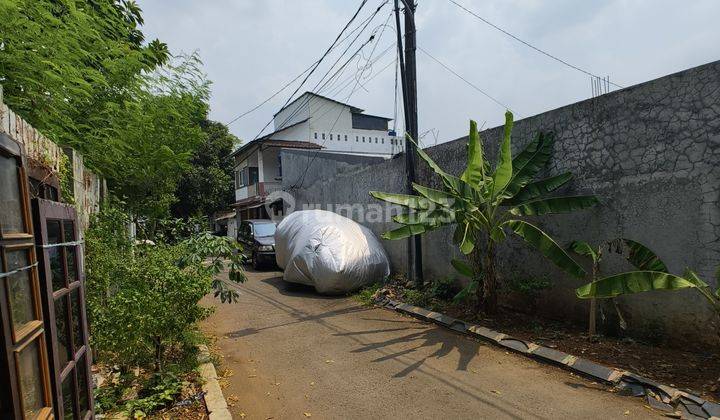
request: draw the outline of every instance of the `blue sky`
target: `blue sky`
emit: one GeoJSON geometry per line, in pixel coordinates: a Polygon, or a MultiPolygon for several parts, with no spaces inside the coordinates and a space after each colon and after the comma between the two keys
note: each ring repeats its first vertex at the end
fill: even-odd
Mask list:
{"type": "MultiPolygon", "coordinates": [[[[144,31],[148,39],[159,38],[174,52],[198,51],[212,82],[211,118],[224,123],[258,104],[318,59],[359,5],[360,0],[138,0],[145,17],[144,31]]],[[[599,1],[553,0],[456,0],[469,9],[548,52],[624,86],[628,86],[719,59],[720,27],[716,20],[720,13],[720,1],[615,0],[599,1]]],[[[417,0],[418,45],[503,103],[511,107],[518,119],[588,98],[591,94],[590,78],[542,55],[484,24],[446,0],[417,0]]],[[[418,50],[418,80],[420,133],[431,131],[422,139],[426,145],[451,140],[465,134],[470,117],[490,127],[501,123],[505,109],[478,93],[418,50]]],[[[362,73],[366,79],[347,100],[355,82],[335,96],[373,114],[394,117],[394,77],[393,64],[378,75],[379,70],[394,60],[392,49],[362,73]]],[[[290,88],[261,108],[231,125],[231,130],[243,140],[251,140],[290,96],[290,88]]],[[[366,48],[364,57],[353,62],[341,79],[360,73],[357,68],[366,64],[371,47],[366,48]]],[[[375,55],[394,42],[392,27],[386,29],[375,55]]],[[[380,29],[392,9],[386,4],[370,27],[380,29]]],[[[374,10],[382,0],[369,0],[357,22],[374,10]]],[[[330,55],[330,63],[338,56],[330,55]]],[[[315,86],[313,78],[307,86],[315,86]]]]}

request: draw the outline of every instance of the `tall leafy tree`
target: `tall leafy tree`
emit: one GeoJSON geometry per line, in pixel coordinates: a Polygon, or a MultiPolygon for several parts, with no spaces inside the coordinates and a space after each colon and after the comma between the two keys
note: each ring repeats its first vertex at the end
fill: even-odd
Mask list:
{"type": "Polygon", "coordinates": [[[104,162],[110,188],[122,199],[136,216],[155,219],[169,216],[171,206],[176,200],[175,191],[184,173],[190,166],[190,160],[196,149],[206,142],[207,135],[201,126],[206,119],[208,110],[209,83],[201,72],[199,59],[194,55],[176,60],[176,64],[168,64],[133,93],[133,100],[117,110],[109,120],[109,129],[117,133],[122,145],[121,154],[118,159],[110,159],[104,162]]]}
{"type": "Polygon", "coordinates": [[[234,194],[233,185],[233,161],[230,155],[235,145],[241,141],[228,131],[228,127],[221,123],[207,120],[200,124],[206,136],[205,141],[198,146],[193,155],[188,169],[184,172],[175,194],[179,199],[172,207],[173,214],[177,217],[203,216],[210,217],[214,213],[227,208],[233,203],[234,194]]]}
{"type": "Polygon", "coordinates": [[[88,165],[99,172],[103,172],[106,158],[122,151],[123,146],[117,134],[110,129],[109,118],[130,101],[143,73],[152,71],[169,58],[167,46],[157,40],[144,45],[144,37],[139,27],[143,22],[140,9],[132,0],[113,1],[67,0],[1,0],[0,5],[0,82],[3,86],[5,101],[35,127],[62,145],[70,146],[84,153],[88,165]]]}

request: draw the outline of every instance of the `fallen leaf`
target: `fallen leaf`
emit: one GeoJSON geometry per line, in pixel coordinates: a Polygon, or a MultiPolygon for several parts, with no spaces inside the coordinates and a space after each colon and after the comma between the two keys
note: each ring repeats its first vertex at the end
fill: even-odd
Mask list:
{"type": "Polygon", "coordinates": [[[249,375],[248,374],[248,378],[254,378],[258,376],[254,374],[253,374],[249,375]]]}
{"type": "Polygon", "coordinates": [[[627,409],[624,413],[625,416],[628,416],[630,413],[629,409],[628,411],[627,409]]]}
{"type": "Polygon", "coordinates": [[[331,363],[334,363],[334,360],[329,359],[324,362],[329,364],[331,363]]]}
{"type": "Polygon", "coordinates": [[[310,386],[315,386],[315,382],[310,382],[310,386]]]}
{"type": "Polygon", "coordinates": [[[242,418],[245,418],[246,416],[247,415],[243,412],[242,412],[238,415],[242,418]]]}
{"type": "Polygon", "coordinates": [[[491,390],[491,392],[497,394],[497,395],[501,395],[501,392],[497,390],[491,390]]]}
{"type": "Polygon", "coordinates": [[[305,417],[311,417],[312,415],[312,414],[308,412],[305,412],[303,413],[305,417]]]}

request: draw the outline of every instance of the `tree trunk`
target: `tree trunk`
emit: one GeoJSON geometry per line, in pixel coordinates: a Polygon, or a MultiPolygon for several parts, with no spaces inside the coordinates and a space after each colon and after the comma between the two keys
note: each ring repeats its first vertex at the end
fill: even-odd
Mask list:
{"type": "Polygon", "coordinates": [[[469,256],[470,263],[473,273],[473,277],[470,281],[476,282],[477,286],[475,293],[475,310],[477,314],[482,310],[483,296],[483,255],[479,247],[476,246],[469,256]]]}
{"type": "MultiPolygon", "coordinates": [[[[589,326],[589,335],[593,336],[597,334],[596,323],[596,318],[597,308],[596,310],[597,305],[596,298],[591,298],[590,303],[589,326]]],[[[592,277],[591,282],[595,282],[597,279],[597,264],[593,262],[592,271],[592,277]]]]}
{"type": "Polygon", "coordinates": [[[496,265],[494,242],[488,238],[484,261],[484,271],[483,294],[483,305],[485,313],[491,315],[497,313],[497,288],[496,265]]]}
{"type": "Polygon", "coordinates": [[[154,337],[153,340],[155,348],[155,372],[157,373],[162,372],[163,366],[163,350],[162,341],[160,337],[154,337]]]}

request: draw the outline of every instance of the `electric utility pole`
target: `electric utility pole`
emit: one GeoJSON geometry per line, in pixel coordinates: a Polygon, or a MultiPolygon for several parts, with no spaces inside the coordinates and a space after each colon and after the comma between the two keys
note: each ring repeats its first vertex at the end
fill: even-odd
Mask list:
{"type": "MultiPolygon", "coordinates": [[[[401,33],[399,0],[394,0],[397,36],[398,53],[400,64],[403,97],[405,128],[405,153],[407,177],[407,194],[413,194],[413,183],[415,179],[415,163],[416,147],[414,142],[418,142],[418,118],[417,95],[416,66],[416,31],[414,14],[416,9],[416,5],[413,0],[401,0],[404,6],[403,10],[404,18],[405,47],[403,50],[403,41],[401,33]]],[[[420,289],[423,285],[422,250],[421,237],[417,234],[408,238],[408,277],[420,289]]]]}

